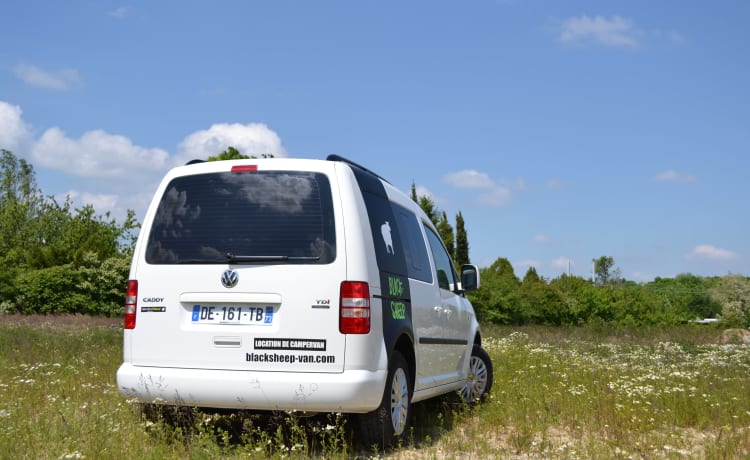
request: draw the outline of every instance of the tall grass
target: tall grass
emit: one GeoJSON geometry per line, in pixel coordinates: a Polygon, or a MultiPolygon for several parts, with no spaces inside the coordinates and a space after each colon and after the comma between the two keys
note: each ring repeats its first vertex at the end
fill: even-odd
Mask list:
{"type": "Polygon", "coordinates": [[[640,331],[612,331],[606,334],[588,329],[574,330],[532,328],[527,332],[512,332],[499,338],[493,337],[485,343],[495,362],[495,389],[490,402],[479,409],[475,423],[479,437],[469,434],[468,438],[484,439],[484,452],[501,451],[503,455],[532,454],[542,457],[621,458],[746,458],[750,453],[750,348],[745,345],[721,345],[700,341],[711,337],[711,332],[701,328],[685,328],[659,331],[653,335],[645,335],[640,331]],[[538,340],[553,333],[554,340],[538,340]]]}
{"type": "Polygon", "coordinates": [[[318,457],[333,458],[386,456],[401,458],[744,458],[750,455],[750,346],[719,343],[720,332],[709,328],[634,330],[527,328],[493,328],[485,331],[485,344],[495,363],[495,382],[490,400],[470,410],[445,399],[416,404],[412,430],[402,446],[384,454],[354,443],[345,417],[331,413],[305,419],[298,414],[212,413],[186,408],[160,409],[127,401],[116,390],[114,375],[121,361],[121,328],[100,326],[42,327],[0,320],[0,458],[297,458],[318,457]]]}

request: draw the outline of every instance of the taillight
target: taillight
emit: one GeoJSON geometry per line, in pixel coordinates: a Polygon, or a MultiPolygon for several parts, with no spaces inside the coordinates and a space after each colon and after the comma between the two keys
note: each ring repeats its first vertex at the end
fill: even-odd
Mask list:
{"type": "Polygon", "coordinates": [[[125,305],[124,328],[127,329],[134,329],[136,324],[137,299],[138,291],[138,280],[128,280],[127,285],[125,305]]]}
{"type": "Polygon", "coordinates": [[[343,281],[341,285],[340,294],[340,332],[344,334],[366,334],[370,332],[370,299],[368,282],[343,281]]]}

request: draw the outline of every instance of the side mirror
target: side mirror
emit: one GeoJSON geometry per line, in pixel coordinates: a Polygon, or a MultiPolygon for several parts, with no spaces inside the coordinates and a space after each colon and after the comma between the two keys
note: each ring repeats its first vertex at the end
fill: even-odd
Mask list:
{"type": "Polygon", "coordinates": [[[461,273],[462,289],[467,292],[477,290],[480,286],[480,275],[479,270],[477,266],[472,264],[466,264],[461,267],[461,273]]]}

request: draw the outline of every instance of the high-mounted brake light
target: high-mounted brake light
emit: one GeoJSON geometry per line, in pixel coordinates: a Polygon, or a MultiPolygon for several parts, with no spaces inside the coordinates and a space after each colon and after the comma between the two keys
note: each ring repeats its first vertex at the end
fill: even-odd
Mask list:
{"type": "Polygon", "coordinates": [[[134,329],[136,324],[137,301],[138,289],[138,280],[128,280],[127,285],[125,305],[124,326],[125,329],[134,329]]]}
{"type": "Polygon", "coordinates": [[[369,285],[365,282],[345,281],[341,283],[340,296],[340,332],[344,334],[366,334],[370,332],[370,302],[369,285]]]}
{"type": "Polygon", "coordinates": [[[258,166],[256,165],[235,165],[237,166],[232,166],[231,171],[232,173],[251,172],[257,172],[258,170],[258,166]]]}

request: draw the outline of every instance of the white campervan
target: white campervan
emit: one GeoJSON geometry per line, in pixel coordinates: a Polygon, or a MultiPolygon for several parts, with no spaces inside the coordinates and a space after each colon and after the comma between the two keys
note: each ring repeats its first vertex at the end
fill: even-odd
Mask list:
{"type": "Polygon", "coordinates": [[[146,402],[215,408],[356,413],[364,443],[387,445],[406,431],[412,403],[456,390],[470,403],[487,395],[492,383],[492,364],[482,345],[476,316],[464,292],[480,286],[477,267],[464,265],[460,279],[431,221],[413,201],[376,174],[344,158],[330,155],[327,160],[269,159],[199,162],[172,169],[163,180],[144,218],[132,263],[126,301],[123,363],[116,375],[120,393],[146,402]]]}

